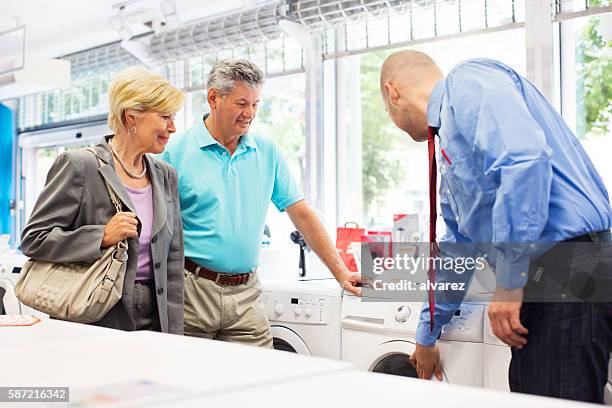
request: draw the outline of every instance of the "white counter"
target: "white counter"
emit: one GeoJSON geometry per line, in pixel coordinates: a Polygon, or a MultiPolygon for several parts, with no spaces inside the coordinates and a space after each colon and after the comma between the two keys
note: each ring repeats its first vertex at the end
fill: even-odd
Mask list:
{"type": "Polygon", "coordinates": [[[452,408],[457,407],[480,408],[582,408],[600,406],[556,399],[488,390],[478,388],[445,384],[382,374],[351,370],[322,374],[307,378],[253,388],[248,388],[229,394],[202,395],[200,397],[174,401],[171,405],[158,405],[176,408],[202,407],[242,408],[246,407],[291,408],[343,407],[352,408],[396,407],[400,408],[452,408]]]}
{"type": "Polygon", "coordinates": [[[0,328],[0,342],[3,354],[0,375],[0,384],[4,386],[68,386],[72,389],[135,382],[145,380],[201,393],[232,391],[237,387],[252,386],[308,377],[323,373],[350,369],[350,364],[332,360],[305,357],[289,353],[224,342],[149,332],[125,332],[58,321],[47,320],[30,327],[0,328]]]}
{"type": "MultiPolygon", "coordinates": [[[[90,402],[101,395],[119,396],[113,404],[105,403],[105,407],[145,406],[162,408],[207,406],[228,408],[237,407],[374,407],[434,407],[507,408],[569,408],[589,405],[532,396],[504,393],[474,388],[443,384],[352,370],[350,365],[342,362],[222,342],[150,332],[125,332],[52,320],[47,320],[30,327],[8,328],[0,327],[1,360],[0,386],[69,386],[72,402],[90,402]]],[[[67,406],[55,403],[47,406],[67,406]]]]}
{"type": "Polygon", "coordinates": [[[57,320],[44,319],[39,322],[31,326],[19,327],[0,327],[0,342],[3,351],[17,352],[21,349],[39,349],[49,347],[52,345],[80,338],[85,338],[103,336],[124,335],[125,332],[100,327],[57,320]]]}

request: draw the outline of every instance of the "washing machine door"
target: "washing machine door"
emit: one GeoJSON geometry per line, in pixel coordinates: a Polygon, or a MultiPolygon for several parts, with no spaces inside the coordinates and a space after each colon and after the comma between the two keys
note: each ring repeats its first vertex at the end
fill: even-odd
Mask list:
{"type": "Polygon", "coordinates": [[[289,328],[282,326],[270,326],[271,334],[273,338],[273,345],[274,349],[305,355],[311,355],[310,351],[306,344],[298,334],[289,328]]]}
{"type": "MultiPolygon", "coordinates": [[[[393,340],[381,344],[372,352],[368,359],[368,371],[414,378],[419,378],[416,370],[412,365],[409,360],[416,347],[415,343],[403,340],[393,340]]],[[[443,373],[443,382],[448,382],[446,375],[443,373]]]]}

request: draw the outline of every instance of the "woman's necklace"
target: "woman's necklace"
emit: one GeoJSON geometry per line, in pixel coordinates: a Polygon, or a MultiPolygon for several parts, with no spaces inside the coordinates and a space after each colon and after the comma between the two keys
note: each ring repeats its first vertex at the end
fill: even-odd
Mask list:
{"type": "Polygon", "coordinates": [[[115,151],[112,146],[111,141],[108,142],[108,143],[110,151],[111,151],[113,155],[124,171],[130,178],[137,179],[141,179],[145,177],[147,170],[146,166],[143,160],[143,171],[139,174],[134,174],[128,170],[124,163],[122,161],[119,156],[115,151]]]}

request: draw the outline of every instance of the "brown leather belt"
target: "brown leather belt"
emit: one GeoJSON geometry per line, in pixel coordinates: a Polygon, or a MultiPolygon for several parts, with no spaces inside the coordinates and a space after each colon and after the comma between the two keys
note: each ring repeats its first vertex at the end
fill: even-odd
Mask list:
{"type": "Polygon", "coordinates": [[[185,269],[193,273],[197,276],[211,280],[220,285],[225,286],[231,286],[243,284],[248,282],[253,272],[238,274],[231,274],[216,272],[201,266],[194,262],[186,258],[185,261],[185,269]]]}

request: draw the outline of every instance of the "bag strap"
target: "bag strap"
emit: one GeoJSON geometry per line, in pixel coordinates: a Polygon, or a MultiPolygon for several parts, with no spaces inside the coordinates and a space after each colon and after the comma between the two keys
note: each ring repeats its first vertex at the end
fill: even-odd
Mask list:
{"type": "MultiPolygon", "coordinates": [[[[128,248],[127,239],[124,239],[116,244],[116,248],[113,254],[112,258],[122,264],[127,261],[127,252],[128,248]]],[[[122,212],[121,202],[112,188],[104,178],[104,182],[108,192],[111,200],[115,206],[117,213],[122,212]]],[[[96,157],[98,164],[98,169],[102,164],[102,160],[98,156],[94,148],[89,147],[83,148],[92,153],[96,157]]],[[[118,272],[118,267],[114,267],[110,269],[110,273],[113,277],[109,280],[114,284],[115,279],[118,272]]]]}
{"type": "MultiPolygon", "coordinates": [[[[104,182],[110,197],[110,198],[114,205],[116,209],[117,213],[122,212],[122,207],[121,203],[116,194],[112,188],[105,179],[104,182]]],[[[98,168],[100,168],[102,164],[102,160],[97,156],[96,150],[90,147],[83,148],[90,152],[95,156],[98,163],[98,168]]]]}

